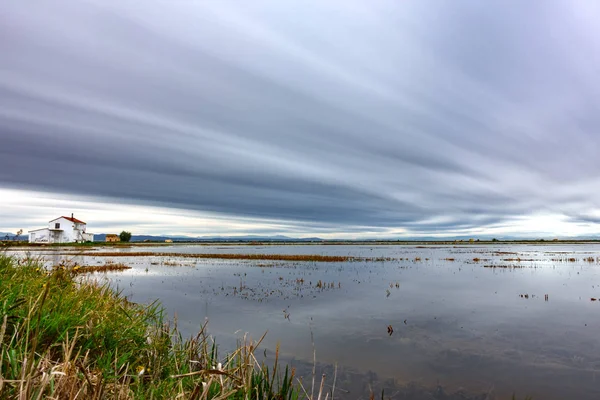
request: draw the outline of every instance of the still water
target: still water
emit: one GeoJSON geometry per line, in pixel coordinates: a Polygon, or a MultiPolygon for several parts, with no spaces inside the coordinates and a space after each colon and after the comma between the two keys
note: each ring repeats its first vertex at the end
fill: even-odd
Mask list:
{"type": "MultiPolygon", "coordinates": [[[[600,297],[600,245],[464,245],[460,246],[348,245],[174,245],[115,249],[109,251],[172,253],[168,255],[113,257],[112,261],[124,263],[134,268],[126,271],[94,275],[109,282],[135,302],[160,301],[170,316],[176,316],[180,329],[191,335],[208,319],[210,330],[224,351],[246,332],[257,339],[268,331],[263,347],[271,355],[278,342],[283,356],[302,370],[313,358],[312,331],[319,366],[330,372],[335,363],[339,367],[336,397],[359,398],[369,391],[385,389],[385,398],[509,398],[514,392],[521,398],[530,395],[537,399],[600,399],[600,301],[591,300],[600,297]],[[338,255],[365,258],[371,261],[332,262],[198,259],[177,256],[194,253],[338,255]]],[[[81,256],[74,250],[67,259],[92,266],[112,260],[110,256],[81,256]]],[[[64,257],[46,250],[45,256],[51,264],[64,257]]],[[[106,248],[91,250],[106,252],[106,248]]]]}

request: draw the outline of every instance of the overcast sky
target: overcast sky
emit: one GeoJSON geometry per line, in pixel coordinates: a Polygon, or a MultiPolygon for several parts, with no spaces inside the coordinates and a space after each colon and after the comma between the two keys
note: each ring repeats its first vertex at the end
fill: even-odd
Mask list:
{"type": "Polygon", "coordinates": [[[35,2],[3,1],[0,26],[0,231],[39,228],[52,218],[76,212],[92,232],[130,230],[135,233],[204,235],[221,234],[283,234],[292,236],[355,237],[385,237],[429,235],[576,235],[600,232],[600,3],[584,1],[462,1],[390,0],[213,1],[41,0],[35,2]]]}

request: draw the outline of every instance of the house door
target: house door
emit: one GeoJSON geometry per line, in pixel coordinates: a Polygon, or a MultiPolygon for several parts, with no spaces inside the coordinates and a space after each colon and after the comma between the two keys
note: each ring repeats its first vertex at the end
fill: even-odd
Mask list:
{"type": "Polygon", "coordinates": [[[54,243],[60,243],[61,233],[60,231],[52,231],[50,234],[51,238],[51,242],[54,243]]]}

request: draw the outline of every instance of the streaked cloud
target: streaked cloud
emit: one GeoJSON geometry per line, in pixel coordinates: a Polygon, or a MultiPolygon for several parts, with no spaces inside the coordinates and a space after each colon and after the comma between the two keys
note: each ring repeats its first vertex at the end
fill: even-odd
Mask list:
{"type": "Polygon", "coordinates": [[[51,193],[53,207],[66,207],[83,198],[101,222],[105,204],[123,202],[132,223],[154,233],[269,232],[297,235],[430,235],[486,233],[567,235],[594,232],[600,208],[598,112],[600,87],[596,75],[600,55],[600,18],[591,3],[531,1],[441,2],[352,1],[144,2],[54,0],[37,2],[34,6],[9,1],[0,18],[0,188],[11,195],[14,213],[3,215],[2,225],[18,227],[42,209],[39,204],[20,208],[24,193],[51,193]],[[162,222],[145,227],[149,206],[192,220],[194,224],[162,222]]]}

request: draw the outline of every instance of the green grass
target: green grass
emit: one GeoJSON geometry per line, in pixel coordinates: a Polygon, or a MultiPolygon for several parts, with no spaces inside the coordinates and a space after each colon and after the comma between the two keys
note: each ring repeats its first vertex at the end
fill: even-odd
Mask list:
{"type": "Polygon", "coordinates": [[[184,340],[174,324],[167,322],[158,304],[144,305],[133,304],[107,287],[88,282],[78,283],[71,268],[63,267],[47,272],[35,259],[20,260],[0,253],[0,398],[40,399],[50,397],[60,399],[80,398],[91,399],[119,398],[124,399],[267,399],[294,400],[300,397],[309,397],[289,367],[279,369],[276,359],[273,369],[259,362],[253,355],[261,340],[254,342],[247,338],[240,340],[237,349],[223,358],[219,358],[216,345],[203,326],[195,337],[184,340]]]}

